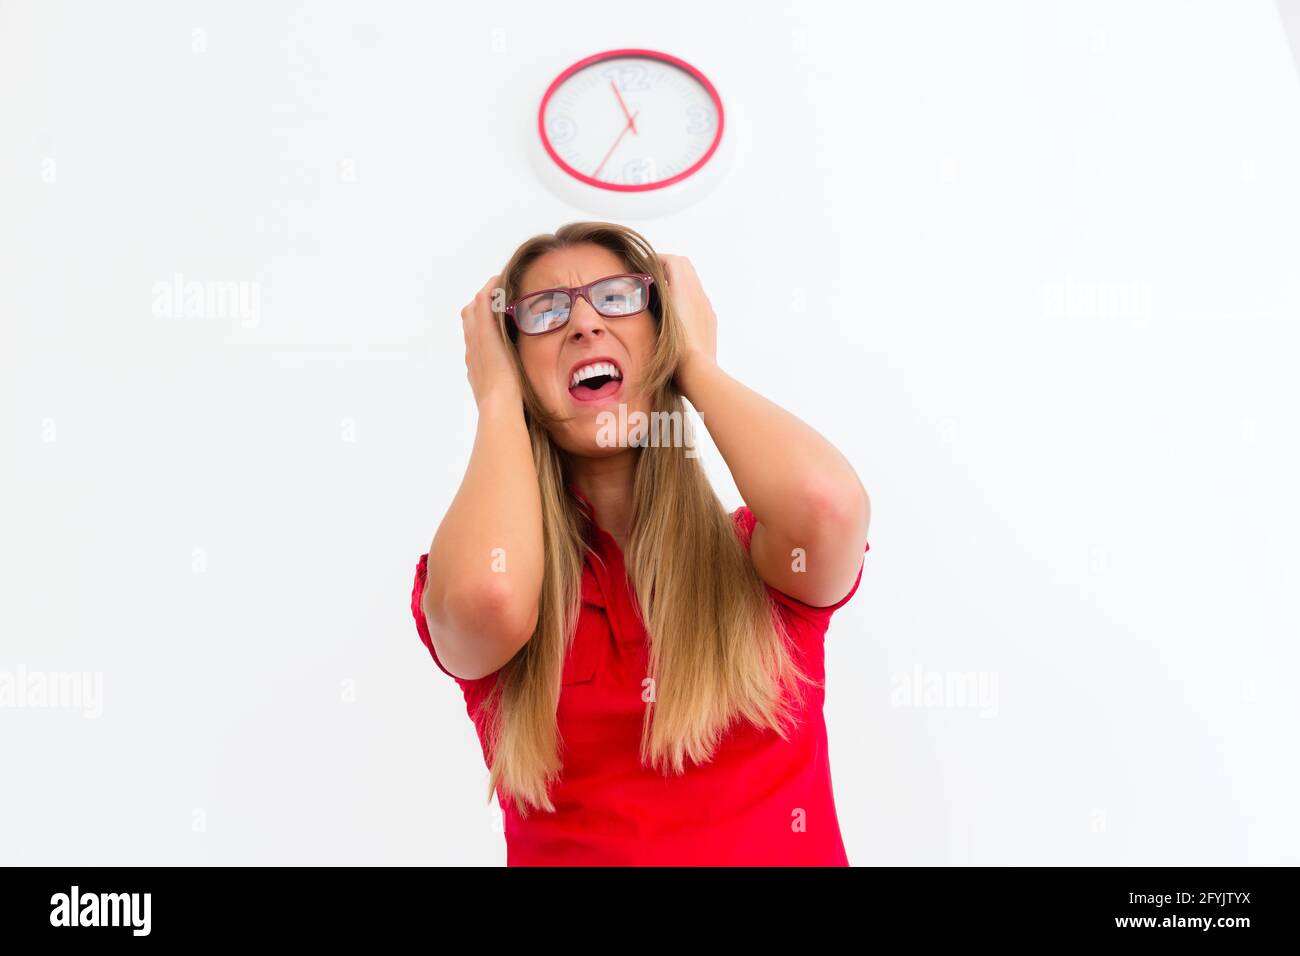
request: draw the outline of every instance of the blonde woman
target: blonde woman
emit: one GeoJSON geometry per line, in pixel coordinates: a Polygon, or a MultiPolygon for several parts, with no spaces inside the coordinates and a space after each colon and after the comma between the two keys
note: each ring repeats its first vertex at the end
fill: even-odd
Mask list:
{"type": "Polygon", "coordinates": [[[411,606],[419,634],[437,664],[463,691],[504,817],[508,865],[848,865],[833,800],[824,717],[823,638],[832,613],[850,599],[861,581],[870,512],[869,498],[849,462],[812,428],[728,375],[716,362],[716,316],[688,259],[657,254],[640,234],[619,224],[579,222],[526,241],[462,311],[468,377],[478,409],[477,434],[464,479],[416,572],[411,606]],[[663,424],[684,420],[683,396],[698,410],[746,504],[727,514],[683,431],[663,424]],[[654,436],[636,432],[637,412],[659,429],[654,436]]]}

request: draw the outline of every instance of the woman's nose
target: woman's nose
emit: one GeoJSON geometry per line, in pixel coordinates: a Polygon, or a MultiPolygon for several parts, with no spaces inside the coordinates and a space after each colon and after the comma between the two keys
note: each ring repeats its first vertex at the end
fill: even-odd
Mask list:
{"type": "Polygon", "coordinates": [[[593,334],[604,331],[605,321],[585,299],[579,298],[571,310],[569,322],[572,334],[593,334]]]}

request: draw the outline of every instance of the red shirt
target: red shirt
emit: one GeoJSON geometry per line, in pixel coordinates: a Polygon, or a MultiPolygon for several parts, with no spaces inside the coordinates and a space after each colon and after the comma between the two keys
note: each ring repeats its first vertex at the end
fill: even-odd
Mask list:
{"type": "MultiPolygon", "coordinates": [[[[643,715],[642,684],[647,672],[648,648],[618,543],[597,523],[591,502],[572,483],[568,487],[593,515],[594,548],[606,565],[585,556],[577,634],[564,665],[557,713],[564,773],[550,785],[554,814],[537,808],[521,819],[510,800],[497,799],[502,809],[509,866],[540,865],[848,866],[834,805],[823,710],[824,689],[807,685],[798,726],[785,741],[774,731],[739,720],[729,728],[709,765],[687,762],[685,774],[668,776],[639,764],[639,750],[643,715]]],[[[799,663],[812,678],[824,682],[824,637],[831,614],[853,596],[861,581],[862,569],[848,594],[830,607],[815,608],[769,586],[767,590],[791,635],[799,663]]],[[[477,711],[497,675],[467,681],[449,674],[438,660],[421,607],[428,554],[419,557],[411,607],[422,640],[438,667],[458,682],[487,760],[484,716],[477,711]]],[[[746,550],[757,519],[744,505],[731,514],[746,550]]]]}

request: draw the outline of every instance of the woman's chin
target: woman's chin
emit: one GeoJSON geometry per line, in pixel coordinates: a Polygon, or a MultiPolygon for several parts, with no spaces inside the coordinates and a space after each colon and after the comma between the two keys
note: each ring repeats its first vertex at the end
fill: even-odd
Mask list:
{"type": "Polygon", "coordinates": [[[556,444],[570,454],[591,458],[604,458],[640,449],[632,440],[638,432],[637,423],[643,420],[648,421],[650,416],[640,395],[630,395],[619,382],[619,387],[593,400],[579,399],[570,393],[563,396],[560,417],[569,419],[552,431],[552,438],[556,444]]]}
{"type": "Polygon", "coordinates": [[[640,447],[631,440],[637,436],[637,430],[629,427],[629,423],[638,420],[636,409],[615,405],[581,413],[551,435],[553,440],[568,453],[588,458],[608,458],[631,451],[639,451],[640,447]]]}

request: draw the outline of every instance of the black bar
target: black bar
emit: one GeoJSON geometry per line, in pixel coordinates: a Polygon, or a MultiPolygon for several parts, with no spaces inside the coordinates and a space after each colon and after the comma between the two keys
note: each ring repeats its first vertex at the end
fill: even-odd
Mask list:
{"type": "Polygon", "coordinates": [[[403,939],[425,940],[433,947],[479,932],[487,943],[516,930],[539,941],[581,911],[586,934],[590,923],[624,927],[629,940],[681,940],[688,924],[741,935],[798,934],[813,940],[833,930],[866,947],[891,941],[967,944],[1009,941],[1070,942],[1131,938],[1136,944],[1203,939],[1228,947],[1262,939],[1289,941],[1296,927],[1296,876],[1294,867],[1044,868],[850,868],[846,869],[682,868],[621,869],[233,867],[111,868],[11,867],[0,871],[7,886],[0,897],[0,922],[6,941],[56,942],[69,934],[79,942],[156,940],[216,943],[275,941],[337,945],[403,939]],[[119,926],[52,925],[51,918],[70,917],[73,886],[77,886],[79,919],[98,909],[102,894],[138,894],[131,909],[120,895],[106,901],[117,906],[119,926]],[[143,903],[148,893],[148,933],[143,935],[143,903]]]}

